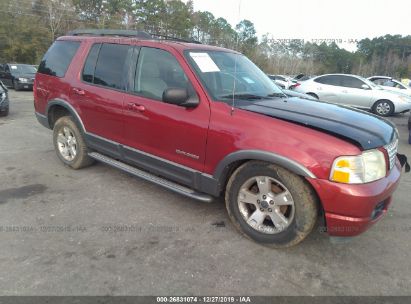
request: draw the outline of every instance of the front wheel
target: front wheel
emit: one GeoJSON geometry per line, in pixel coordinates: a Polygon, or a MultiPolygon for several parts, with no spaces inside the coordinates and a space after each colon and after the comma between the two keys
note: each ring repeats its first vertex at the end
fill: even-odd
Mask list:
{"type": "Polygon", "coordinates": [[[13,80],[13,87],[15,91],[19,91],[20,89],[17,82],[13,80]]]}
{"type": "Polygon", "coordinates": [[[316,195],[308,184],[302,178],[279,166],[258,161],[251,161],[243,165],[231,176],[226,189],[226,207],[230,218],[237,229],[247,237],[257,242],[277,248],[289,247],[298,244],[312,231],[318,216],[318,203],[316,195]]]}
{"type": "Polygon", "coordinates": [[[3,116],[4,117],[9,115],[9,107],[8,107],[2,112],[0,112],[0,116],[3,116]]]}
{"type": "Polygon", "coordinates": [[[375,103],[372,110],[376,114],[384,117],[391,116],[394,112],[394,105],[391,101],[387,100],[380,100],[375,103]]]}
{"type": "Polygon", "coordinates": [[[65,116],[58,119],[55,124],[53,130],[53,140],[56,153],[60,160],[65,164],[70,167],[74,169],[79,169],[90,165],[94,162],[88,155],[88,150],[81,132],[73,120],[70,116],[65,116]]]}

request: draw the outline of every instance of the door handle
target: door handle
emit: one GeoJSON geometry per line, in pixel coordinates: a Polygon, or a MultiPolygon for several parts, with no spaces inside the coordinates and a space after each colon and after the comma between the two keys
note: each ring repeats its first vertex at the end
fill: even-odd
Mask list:
{"type": "Polygon", "coordinates": [[[143,112],[145,111],[145,107],[142,105],[141,105],[134,103],[129,103],[128,106],[130,110],[134,111],[143,112]]]}
{"type": "Polygon", "coordinates": [[[348,93],[348,91],[346,90],[342,90],[342,93],[348,93]]]}
{"type": "Polygon", "coordinates": [[[81,89],[77,88],[73,88],[73,92],[78,95],[83,96],[85,95],[85,91],[81,89]]]}

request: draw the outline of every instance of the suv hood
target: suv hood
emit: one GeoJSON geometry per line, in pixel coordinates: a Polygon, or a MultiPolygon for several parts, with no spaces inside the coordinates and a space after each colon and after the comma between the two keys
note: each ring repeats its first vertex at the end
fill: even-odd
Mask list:
{"type": "Polygon", "coordinates": [[[343,106],[317,101],[313,101],[295,97],[283,99],[283,98],[252,101],[236,101],[236,107],[245,110],[296,123],[304,126],[322,131],[339,137],[355,143],[365,150],[376,148],[389,144],[394,138],[396,131],[395,126],[387,120],[366,112],[343,106]]]}

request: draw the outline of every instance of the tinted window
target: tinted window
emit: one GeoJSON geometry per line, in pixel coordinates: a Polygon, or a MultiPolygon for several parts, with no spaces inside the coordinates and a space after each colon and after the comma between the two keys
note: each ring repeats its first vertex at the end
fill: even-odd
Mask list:
{"type": "Polygon", "coordinates": [[[93,83],[94,79],[94,73],[98,56],[98,54],[101,44],[94,44],[91,48],[84,66],[83,70],[82,79],[87,82],[93,83]]]}
{"type": "Polygon", "coordinates": [[[174,56],[168,52],[163,50],[143,47],[140,52],[136,72],[134,88],[134,92],[153,99],[162,100],[163,92],[168,88],[183,88],[188,90],[190,94],[194,94],[194,91],[185,73],[174,56]]]}
{"type": "Polygon", "coordinates": [[[124,90],[125,88],[125,78],[126,80],[125,66],[126,60],[129,53],[132,49],[129,45],[111,44],[102,44],[98,57],[94,75],[94,83],[97,84],[117,89],[124,90]]]}
{"type": "Polygon", "coordinates": [[[70,41],[55,41],[44,56],[39,66],[38,71],[40,73],[60,77],[64,77],[65,74],[71,62],[71,61],[80,45],[80,42],[70,41]]]}
{"type": "Polygon", "coordinates": [[[342,82],[341,81],[341,86],[352,88],[362,89],[362,85],[366,84],[365,83],[359,79],[355,78],[356,77],[345,76],[341,76],[342,82]]]}
{"type": "Polygon", "coordinates": [[[340,86],[341,80],[340,76],[336,75],[331,75],[327,76],[324,76],[316,78],[314,81],[320,83],[330,85],[340,86]]]}

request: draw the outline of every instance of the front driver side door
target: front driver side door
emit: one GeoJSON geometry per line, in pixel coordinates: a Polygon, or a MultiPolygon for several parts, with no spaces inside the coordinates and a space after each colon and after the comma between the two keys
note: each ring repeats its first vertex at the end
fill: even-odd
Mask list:
{"type": "Polygon", "coordinates": [[[358,107],[368,109],[372,106],[371,101],[372,103],[373,90],[366,83],[359,79],[351,76],[341,75],[341,103],[346,105],[358,107]]]}
{"type": "MultiPolygon", "coordinates": [[[[180,55],[172,49],[168,50],[148,47],[143,47],[138,51],[138,61],[135,65],[134,79],[130,85],[129,92],[124,101],[125,133],[126,145],[136,150],[135,158],[139,158],[138,153],[143,152],[155,157],[155,161],[146,165],[156,170],[166,170],[166,162],[181,165],[199,171],[203,170],[205,159],[206,143],[210,114],[209,101],[195,80],[194,76],[180,55]],[[200,101],[196,108],[188,108],[163,102],[162,98],[163,92],[168,88],[186,88],[190,94],[196,94],[200,101]]],[[[133,158],[133,151],[126,151],[126,157],[133,158]]]]}

